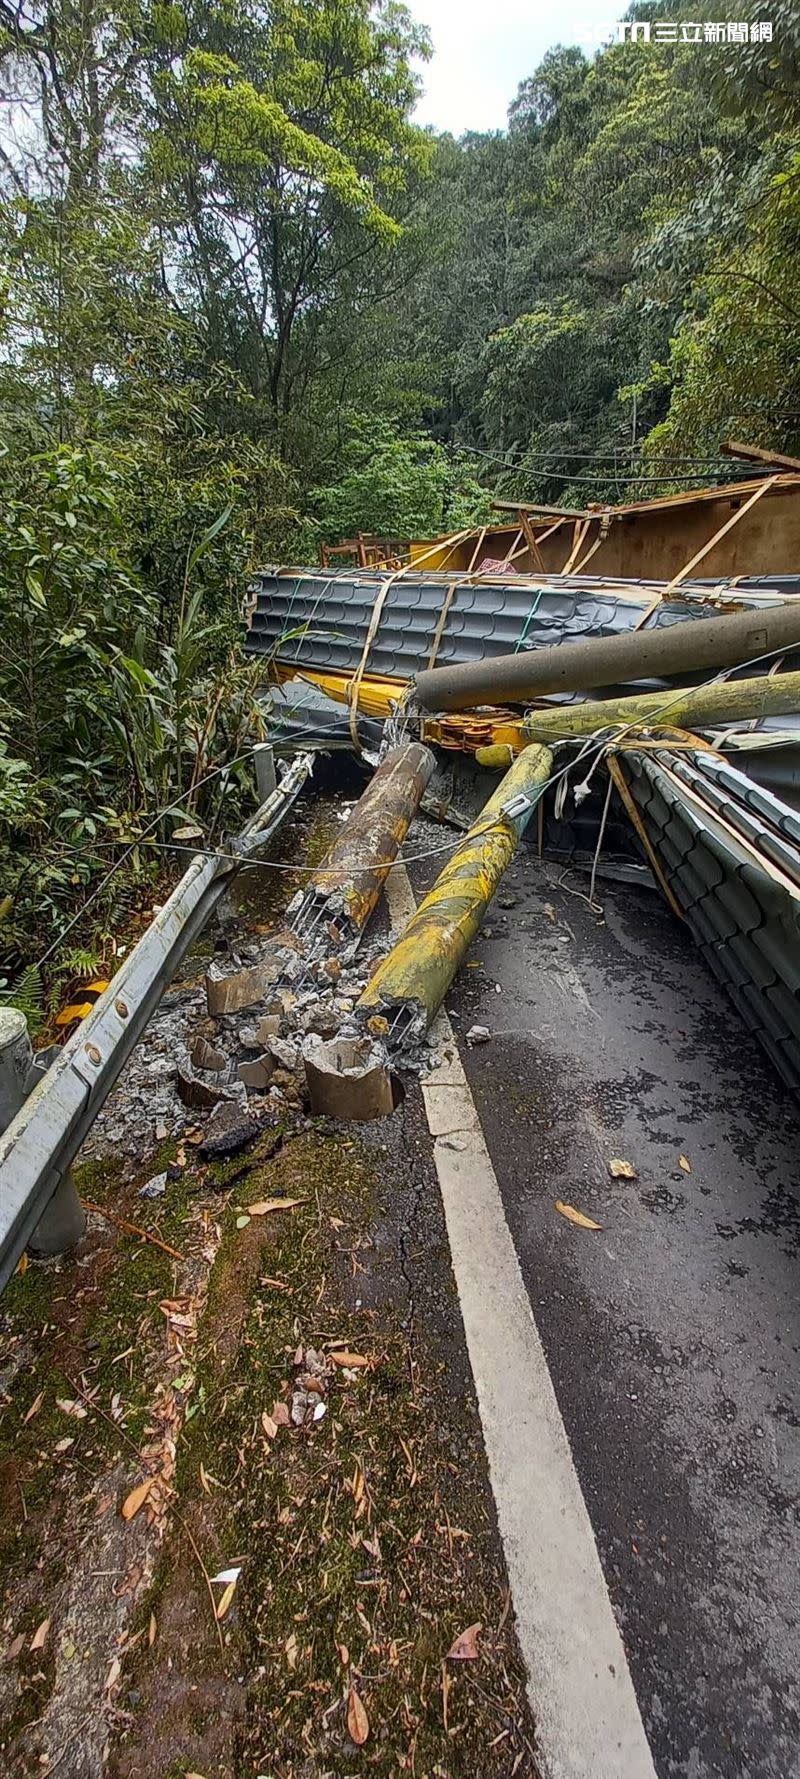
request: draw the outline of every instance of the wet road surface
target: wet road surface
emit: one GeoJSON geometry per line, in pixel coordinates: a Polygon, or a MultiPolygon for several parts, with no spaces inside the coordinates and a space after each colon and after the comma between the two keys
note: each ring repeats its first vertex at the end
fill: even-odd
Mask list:
{"type": "MultiPolygon", "coordinates": [[[[798,1177],[800,1125],[788,1094],[695,952],[690,936],[650,891],[600,884],[603,919],[559,882],[563,873],[526,850],[508,874],[448,1002],[573,1452],[658,1770],[663,1779],[791,1779],[800,1772],[797,1510],[798,1491],[800,1208],[798,1177]],[[574,1227],[554,1209],[558,1198],[601,1222],[601,1233],[574,1227]],[[490,1027],[491,1042],[472,1048],[461,1040],[475,1021],[490,1027]],[[638,1177],[613,1179],[607,1165],[613,1157],[630,1161],[638,1177]]],[[[416,866],[412,873],[418,894],[434,870],[416,866]]],[[[585,891],[586,878],[568,874],[567,883],[585,891]]]]}

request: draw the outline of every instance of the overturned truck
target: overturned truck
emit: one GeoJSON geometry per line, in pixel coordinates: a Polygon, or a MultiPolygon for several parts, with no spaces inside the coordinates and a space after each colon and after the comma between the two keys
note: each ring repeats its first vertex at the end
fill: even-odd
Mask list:
{"type": "Polygon", "coordinates": [[[355,1011],[353,1029],[371,1033],[396,1058],[427,1028],[526,827],[539,850],[591,868],[629,877],[645,874],[691,931],[705,958],[793,1091],[800,1094],[800,573],[651,582],[573,573],[516,573],[510,561],[481,560],[484,534],[476,533],[467,568],[428,569],[420,557],[400,569],[266,569],[255,578],[249,598],[246,649],[264,659],[279,746],[301,731],[305,746],[347,746],[375,765],[400,741],[422,742],[438,760],[425,801],[470,829],[394,950],[376,971],[355,1011]]]}

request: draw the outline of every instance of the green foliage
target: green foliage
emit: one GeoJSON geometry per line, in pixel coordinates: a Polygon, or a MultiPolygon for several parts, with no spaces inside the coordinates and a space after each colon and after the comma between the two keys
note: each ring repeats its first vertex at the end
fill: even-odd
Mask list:
{"type": "MultiPolygon", "coordinates": [[[[680,486],[679,456],[711,458],[730,432],[796,452],[800,444],[800,359],[796,270],[800,240],[800,20],[794,0],[775,0],[771,45],[613,45],[592,57],[557,46],[520,85],[506,132],[434,137],[411,118],[428,37],[399,0],[123,1],[35,0],[2,14],[0,111],[9,125],[0,157],[0,752],[0,959],[7,983],[66,933],[55,970],[108,956],[112,931],[153,888],[164,840],[188,814],[219,831],[219,769],[262,732],[256,673],[239,654],[241,600],[253,562],[315,555],[318,545],[359,531],[410,539],[485,521],[495,491],[576,504],[680,486]]],[[[240,786],[236,766],[226,773],[225,821],[233,826],[240,786]]]]}
{"type": "Polygon", "coordinates": [[[489,498],[464,463],[453,463],[449,454],[426,434],[398,434],[386,421],[361,422],[352,418],[337,469],[337,480],[330,485],[311,489],[308,498],[322,537],[331,541],[363,531],[398,540],[427,537],[487,518],[489,509],[489,498]]]}

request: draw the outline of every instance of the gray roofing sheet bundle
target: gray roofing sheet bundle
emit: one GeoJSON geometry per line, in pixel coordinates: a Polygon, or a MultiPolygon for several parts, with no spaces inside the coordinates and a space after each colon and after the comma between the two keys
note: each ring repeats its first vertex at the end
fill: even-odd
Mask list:
{"type": "Polygon", "coordinates": [[[728,764],[702,754],[655,756],[625,752],[623,768],[654,851],[701,952],[794,1093],[800,1095],[800,817],[728,764]]]}
{"type": "Polygon", "coordinates": [[[800,593],[800,578],[778,577],[773,581],[689,582],[680,594],[642,616],[665,588],[662,583],[610,581],[597,577],[551,575],[476,579],[435,572],[408,571],[397,577],[385,571],[296,569],[263,569],[252,582],[253,609],[245,641],[246,650],[319,671],[353,673],[359,664],[375,604],[385,583],[389,583],[377,630],[369,651],[366,672],[406,680],[428,664],[437,625],[449,587],[456,585],[436,654],[437,665],[462,663],[593,635],[605,637],[639,626],[655,628],[709,616],[709,608],[696,595],[716,589],[742,604],[755,605],[800,593]]]}

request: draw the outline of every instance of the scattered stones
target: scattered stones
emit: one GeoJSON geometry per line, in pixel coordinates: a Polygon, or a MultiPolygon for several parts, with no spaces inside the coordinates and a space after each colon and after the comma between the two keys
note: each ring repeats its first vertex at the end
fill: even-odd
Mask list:
{"type": "Polygon", "coordinates": [[[480,1024],[475,1024],[466,1032],[466,1042],[472,1045],[476,1045],[489,1042],[491,1037],[491,1033],[488,1027],[480,1024]]]}
{"type": "Polygon", "coordinates": [[[158,1198],[166,1192],[167,1172],[165,1171],[149,1179],[144,1186],[140,1188],[138,1196],[148,1200],[158,1198]]]}

